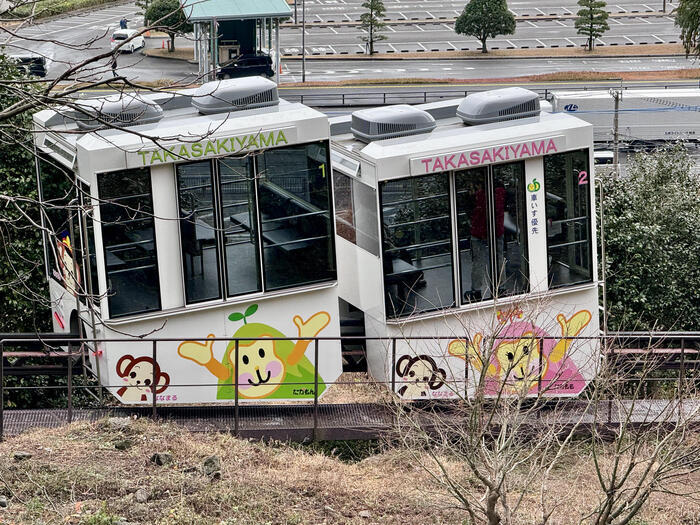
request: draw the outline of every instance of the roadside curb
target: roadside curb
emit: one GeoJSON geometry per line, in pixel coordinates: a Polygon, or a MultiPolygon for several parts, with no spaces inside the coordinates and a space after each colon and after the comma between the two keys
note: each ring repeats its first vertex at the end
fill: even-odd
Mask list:
{"type": "MultiPolygon", "coordinates": [[[[590,55],[572,54],[555,54],[549,55],[543,54],[533,55],[517,54],[485,54],[465,55],[456,53],[452,56],[438,56],[433,52],[427,52],[417,56],[407,56],[400,54],[386,54],[370,56],[364,54],[348,55],[307,55],[305,60],[314,62],[333,61],[346,61],[350,62],[357,61],[423,61],[427,60],[438,61],[456,61],[515,59],[533,60],[552,59],[567,59],[578,58],[582,59],[605,58],[623,58],[634,59],[657,58],[670,58],[685,57],[685,53],[672,53],[622,54],[618,53],[590,55]]],[[[155,58],[161,58],[169,60],[180,60],[194,63],[193,59],[174,56],[169,56],[147,53],[151,48],[141,51],[144,55],[155,58]]],[[[303,60],[301,55],[282,55],[282,62],[291,61],[295,62],[303,60]]],[[[180,48],[184,50],[193,48],[180,48]]],[[[440,52],[441,54],[450,52],[440,52]]]]}

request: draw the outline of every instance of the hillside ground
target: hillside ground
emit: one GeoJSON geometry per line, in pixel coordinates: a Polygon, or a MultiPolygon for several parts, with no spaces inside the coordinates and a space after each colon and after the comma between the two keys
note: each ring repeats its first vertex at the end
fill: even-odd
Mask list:
{"type": "MultiPolygon", "coordinates": [[[[4,497],[8,507],[0,508],[0,524],[74,524],[78,525],[169,524],[429,524],[466,523],[464,514],[406,452],[373,442],[306,445],[254,442],[219,433],[192,433],[172,424],[160,424],[145,420],[107,420],[94,424],[79,423],[53,430],[38,430],[0,442],[0,498],[4,497]],[[152,461],[153,453],[161,453],[173,462],[159,466],[152,461]],[[205,459],[214,455],[221,461],[209,460],[208,465],[220,473],[205,475],[205,459]]],[[[579,451],[570,455],[555,472],[547,500],[557,505],[551,524],[577,523],[597,499],[597,484],[589,457],[579,451]]],[[[633,524],[700,524],[700,507],[688,499],[670,495],[654,495],[633,524]]],[[[535,524],[539,515],[539,486],[526,495],[518,523],[535,524]]],[[[467,472],[457,463],[449,464],[453,473],[467,472]]],[[[699,477],[686,481],[697,486],[699,477]]]]}

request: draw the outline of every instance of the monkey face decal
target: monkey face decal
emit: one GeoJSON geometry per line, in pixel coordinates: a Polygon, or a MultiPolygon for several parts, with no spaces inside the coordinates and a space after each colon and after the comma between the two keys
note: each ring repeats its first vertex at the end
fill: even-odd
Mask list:
{"type": "Polygon", "coordinates": [[[117,364],[117,374],[124,380],[124,385],[116,393],[125,401],[146,401],[151,394],[156,393],[160,393],[166,389],[170,382],[170,378],[168,374],[161,372],[160,368],[156,363],[155,366],[151,357],[140,357],[136,358],[131,355],[126,355],[121,357],[117,364]],[[156,382],[155,388],[153,388],[154,370],[154,365],[156,382]]]}
{"type": "Polygon", "coordinates": [[[548,363],[547,359],[540,359],[540,347],[539,340],[534,338],[534,334],[527,332],[519,340],[502,342],[495,350],[500,372],[500,379],[510,388],[517,390],[529,391],[546,372],[548,363]]]}
{"type": "Polygon", "coordinates": [[[396,370],[398,376],[403,384],[398,391],[399,395],[405,398],[413,398],[426,397],[429,391],[439,389],[444,383],[446,376],[445,371],[437,366],[437,364],[433,358],[427,355],[412,356],[410,355],[404,355],[397,361],[396,370]]]}
{"type": "MultiPolygon", "coordinates": [[[[250,345],[239,347],[238,378],[239,390],[247,397],[259,398],[267,396],[279,388],[284,376],[285,366],[275,353],[275,347],[276,341],[262,338],[255,341],[250,345]]],[[[231,351],[229,357],[231,362],[235,362],[235,351],[231,351]]]]}

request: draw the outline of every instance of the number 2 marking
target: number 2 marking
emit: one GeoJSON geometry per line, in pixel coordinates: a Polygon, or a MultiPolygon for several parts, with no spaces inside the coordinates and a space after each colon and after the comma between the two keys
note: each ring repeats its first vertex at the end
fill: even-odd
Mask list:
{"type": "Polygon", "coordinates": [[[578,175],[578,185],[584,185],[588,184],[588,175],[586,171],[580,171],[578,175]]]}

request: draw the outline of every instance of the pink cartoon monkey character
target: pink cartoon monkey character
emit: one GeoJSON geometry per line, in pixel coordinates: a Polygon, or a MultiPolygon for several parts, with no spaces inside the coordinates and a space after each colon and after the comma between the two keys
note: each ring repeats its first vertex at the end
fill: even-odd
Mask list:
{"type": "Polygon", "coordinates": [[[477,372],[486,374],[484,385],[485,395],[497,395],[501,390],[505,393],[532,393],[540,386],[543,392],[559,394],[569,394],[579,392],[586,383],[574,362],[567,353],[573,342],[573,338],[579,335],[592,318],[591,313],[585,309],[576,313],[568,320],[562,313],[556,317],[561,330],[561,338],[557,341],[540,328],[528,322],[513,322],[503,330],[488,357],[481,354],[482,334],[477,333],[472,341],[460,340],[452,340],[448,346],[449,354],[468,361],[477,372]]]}

